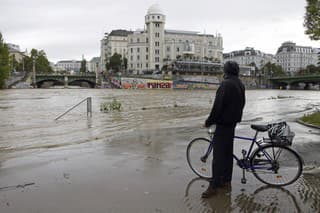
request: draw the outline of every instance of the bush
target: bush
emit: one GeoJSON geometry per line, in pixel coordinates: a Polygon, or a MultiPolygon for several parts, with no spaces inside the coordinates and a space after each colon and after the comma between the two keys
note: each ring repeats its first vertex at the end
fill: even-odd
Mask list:
{"type": "Polygon", "coordinates": [[[112,102],[104,102],[100,104],[100,111],[107,113],[107,112],[114,111],[121,111],[121,103],[114,98],[113,98],[112,102]]]}

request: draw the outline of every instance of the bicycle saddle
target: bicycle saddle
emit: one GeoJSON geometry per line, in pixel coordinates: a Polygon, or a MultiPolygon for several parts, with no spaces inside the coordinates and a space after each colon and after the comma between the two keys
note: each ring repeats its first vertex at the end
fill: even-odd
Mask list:
{"type": "Polygon", "coordinates": [[[257,131],[263,132],[268,131],[268,129],[271,127],[268,125],[251,125],[251,128],[257,131]]]}

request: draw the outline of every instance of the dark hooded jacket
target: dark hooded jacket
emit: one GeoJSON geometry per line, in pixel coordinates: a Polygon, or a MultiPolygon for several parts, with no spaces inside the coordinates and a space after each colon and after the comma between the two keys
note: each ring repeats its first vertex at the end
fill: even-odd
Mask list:
{"type": "Polygon", "coordinates": [[[237,75],[228,75],[223,81],[220,86],[216,92],[215,100],[210,114],[205,123],[205,126],[208,127],[214,124],[229,126],[233,126],[237,123],[241,121],[242,117],[243,110],[245,103],[245,88],[240,80],[237,75]]]}

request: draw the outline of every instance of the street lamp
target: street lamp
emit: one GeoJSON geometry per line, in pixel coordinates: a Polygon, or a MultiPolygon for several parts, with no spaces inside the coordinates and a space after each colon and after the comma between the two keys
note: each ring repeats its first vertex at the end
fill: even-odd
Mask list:
{"type": "Polygon", "coordinates": [[[36,81],[36,68],[35,67],[36,57],[34,57],[33,60],[33,84],[34,88],[37,88],[36,81]]]}
{"type": "Polygon", "coordinates": [[[96,62],[96,86],[98,83],[98,74],[99,62],[96,62]]]}

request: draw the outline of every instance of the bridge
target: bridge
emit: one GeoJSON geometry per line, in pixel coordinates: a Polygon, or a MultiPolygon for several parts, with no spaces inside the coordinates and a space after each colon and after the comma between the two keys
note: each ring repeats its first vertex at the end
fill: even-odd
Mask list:
{"type": "Polygon", "coordinates": [[[281,87],[294,88],[298,87],[299,82],[300,83],[304,83],[305,84],[305,88],[303,89],[308,89],[310,85],[320,85],[320,74],[316,74],[318,75],[308,75],[292,76],[274,77],[273,77],[269,79],[272,83],[273,87],[281,87]]]}
{"type": "Polygon", "coordinates": [[[35,79],[37,87],[40,88],[46,88],[58,85],[63,85],[64,87],[68,87],[68,85],[73,86],[75,85],[83,87],[89,87],[94,88],[96,85],[96,75],[94,74],[89,73],[86,73],[82,74],[64,74],[66,75],[60,74],[36,74],[36,79],[35,79]]]}

